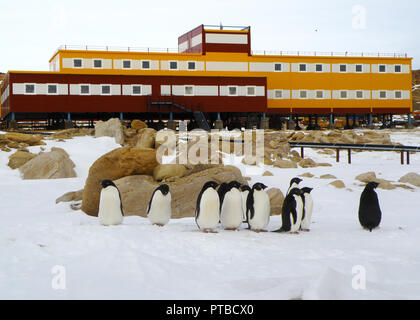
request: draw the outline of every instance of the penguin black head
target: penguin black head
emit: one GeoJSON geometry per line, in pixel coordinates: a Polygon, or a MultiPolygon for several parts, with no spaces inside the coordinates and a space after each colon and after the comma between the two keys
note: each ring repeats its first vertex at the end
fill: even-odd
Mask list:
{"type": "Polygon", "coordinates": [[[376,189],[379,185],[379,183],[372,181],[373,182],[369,182],[366,186],[365,189],[372,190],[376,189]]]}
{"type": "Polygon", "coordinates": [[[251,188],[247,185],[242,185],[240,189],[242,192],[249,191],[251,191],[251,188]]]}
{"type": "Polygon", "coordinates": [[[209,181],[205,183],[203,187],[203,191],[204,190],[208,188],[211,188],[216,189],[219,184],[217,182],[213,181],[209,181]]]}
{"type": "Polygon", "coordinates": [[[298,188],[294,188],[290,190],[289,194],[291,195],[295,195],[299,196],[303,194],[302,190],[298,188]]]}
{"type": "Polygon", "coordinates": [[[302,180],[303,182],[303,180],[297,177],[296,177],[292,179],[291,178],[290,185],[290,186],[294,183],[299,184],[302,180]]]}
{"type": "Polygon", "coordinates": [[[255,183],[252,188],[254,190],[259,190],[257,191],[263,190],[267,188],[267,186],[262,183],[255,183]]]}
{"type": "Polygon", "coordinates": [[[231,181],[228,185],[228,190],[232,190],[230,189],[235,188],[240,189],[241,185],[238,181],[231,181]]]}
{"type": "Polygon", "coordinates": [[[156,189],[160,191],[161,191],[161,192],[165,197],[169,192],[169,186],[167,184],[163,184],[161,185],[156,189]]]}
{"type": "Polygon", "coordinates": [[[301,188],[302,194],[306,193],[310,194],[313,189],[314,188],[305,187],[303,188],[301,188]]]}
{"type": "Polygon", "coordinates": [[[104,180],[101,182],[102,188],[106,188],[110,186],[116,187],[115,183],[113,181],[109,180],[104,180]]]}
{"type": "Polygon", "coordinates": [[[221,190],[223,190],[227,188],[228,184],[224,182],[220,184],[218,189],[221,190]]]}

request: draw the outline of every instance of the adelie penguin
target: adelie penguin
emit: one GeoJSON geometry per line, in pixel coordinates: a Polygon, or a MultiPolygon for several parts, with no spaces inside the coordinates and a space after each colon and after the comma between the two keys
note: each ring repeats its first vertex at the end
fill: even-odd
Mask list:
{"type": "Polygon", "coordinates": [[[312,215],[313,205],[313,200],[311,194],[311,190],[312,192],[313,188],[303,187],[305,188],[301,188],[301,196],[303,204],[303,209],[302,220],[300,230],[303,231],[308,232],[310,231],[310,227],[312,215]]]}
{"type": "Polygon", "coordinates": [[[208,233],[217,233],[216,229],[219,223],[220,204],[219,195],[215,188],[219,185],[215,181],[210,181],[205,183],[203,187],[198,196],[197,201],[195,214],[195,218],[197,225],[203,232],[208,233]]]}
{"type": "Polygon", "coordinates": [[[243,218],[243,222],[247,222],[246,205],[247,198],[249,193],[251,190],[251,188],[247,185],[242,185],[240,189],[241,190],[242,202],[243,218]]]}
{"type": "Polygon", "coordinates": [[[151,197],[147,210],[147,216],[151,223],[158,226],[162,226],[166,225],[169,221],[171,217],[172,212],[171,205],[171,195],[168,184],[163,184],[156,188],[151,197]]]}
{"type": "Polygon", "coordinates": [[[100,196],[99,209],[98,217],[101,224],[106,226],[113,225],[118,225],[122,223],[124,215],[120,192],[112,180],[104,180],[101,182],[102,188],[100,196]]]}
{"type": "Polygon", "coordinates": [[[294,188],[298,188],[299,183],[302,182],[302,179],[296,177],[292,179],[291,179],[289,187],[287,191],[286,196],[290,191],[290,190],[294,188]]]}
{"type": "Polygon", "coordinates": [[[294,234],[298,234],[298,230],[300,229],[303,213],[303,202],[301,197],[302,191],[298,188],[292,188],[287,195],[283,203],[282,210],[282,227],[274,232],[289,232],[294,234]]]}
{"type": "Polygon", "coordinates": [[[222,227],[227,230],[237,230],[243,222],[242,198],[240,190],[241,185],[238,181],[233,181],[228,184],[221,207],[220,219],[222,227]]]}
{"type": "Polygon", "coordinates": [[[378,227],[381,221],[381,215],[382,215],[377,194],[374,190],[378,187],[379,183],[375,182],[369,182],[366,186],[360,197],[359,212],[359,221],[362,227],[370,231],[371,232],[374,228],[378,227]]]}
{"type": "Polygon", "coordinates": [[[226,192],[228,187],[228,183],[223,182],[218,186],[218,190],[217,191],[219,196],[220,206],[220,211],[221,209],[225,195],[226,192]]]}
{"type": "Polygon", "coordinates": [[[270,216],[270,201],[268,196],[265,190],[268,187],[261,183],[255,183],[248,195],[246,205],[247,219],[250,229],[255,232],[266,232],[265,228],[267,227],[269,222],[270,216]]]}

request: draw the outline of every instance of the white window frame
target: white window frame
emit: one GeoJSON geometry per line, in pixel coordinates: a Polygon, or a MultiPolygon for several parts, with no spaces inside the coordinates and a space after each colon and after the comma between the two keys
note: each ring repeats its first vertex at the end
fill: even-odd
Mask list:
{"type": "Polygon", "coordinates": [[[227,90],[228,96],[238,96],[239,94],[238,86],[237,86],[229,85],[231,86],[227,86],[227,90]],[[234,94],[230,94],[230,88],[234,88],[236,89],[236,93],[234,94]]]}
{"type": "Polygon", "coordinates": [[[257,87],[255,86],[246,86],[246,96],[254,96],[254,98],[257,94],[257,87]],[[253,88],[254,90],[254,94],[249,94],[248,91],[249,88],[253,88]]]}
{"type": "Polygon", "coordinates": [[[169,61],[169,65],[168,66],[170,71],[173,70],[171,71],[175,70],[179,70],[179,65],[178,61],[169,61]],[[176,68],[174,69],[171,68],[171,63],[173,63],[171,62],[176,63],[176,68]]]}
{"type": "Polygon", "coordinates": [[[195,94],[195,86],[193,85],[184,85],[184,96],[194,96],[195,94]],[[192,92],[191,94],[187,94],[187,92],[186,92],[188,87],[192,88],[192,92]]]}
{"type": "Polygon", "coordinates": [[[301,72],[308,72],[308,68],[306,63],[299,63],[298,66],[298,71],[301,72]],[[305,70],[303,71],[301,70],[301,66],[303,65],[305,66],[305,70]]]}
{"type": "Polygon", "coordinates": [[[283,90],[274,90],[274,99],[283,99],[283,90]],[[280,97],[277,97],[276,94],[278,92],[280,93],[280,97]]]}
{"type": "Polygon", "coordinates": [[[80,69],[84,68],[83,67],[83,58],[73,58],[73,68],[80,69]],[[81,65],[80,67],[76,67],[75,64],[75,60],[79,60],[81,61],[81,65]]]}
{"type": "Polygon", "coordinates": [[[380,91],[379,92],[379,99],[383,100],[387,99],[387,91],[382,90],[380,91]],[[381,93],[385,93],[385,97],[381,97],[381,93]]]}
{"type": "Polygon", "coordinates": [[[304,99],[304,100],[308,99],[308,91],[306,90],[299,90],[299,99],[304,99]],[[302,93],[304,92],[305,93],[305,97],[302,97],[302,93]]]}
{"type": "Polygon", "coordinates": [[[349,99],[349,95],[347,90],[341,90],[340,89],[339,94],[340,99],[345,100],[349,99]],[[345,93],[346,97],[342,97],[342,93],[345,93]]]}
{"type": "Polygon", "coordinates": [[[401,90],[398,90],[394,91],[394,97],[396,100],[400,100],[403,99],[403,92],[401,90]],[[398,99],[397,94],[398,93],[400,93],[400,97],[398,99]]]}
{"type": "Polygon", "coordinates": [[[283,63],[274,63],[273,66],[274,72],[282,72],[283,67],[282,64],[283,63]],[[280,65],[280,70],[276,70],[276,65],[280,65]]]}
{"type": "Polygon", "coordinates": [[[339,72],[342,73],[347,73],[348,69],[348,68],[347,64],[339,64],[339,72]],[[342,71],[341,68],[343,65],[345,67],[345,71],[342,71]]]}
{"type": "Polygon", "coordinates": [[[92,65],[93,69],[103,69],[103,59],[99,59],[95,58],[97,59],[92,59],[92,65]],[[95,61],[101,61],[101,67],[95,67],[95,61]]]}
{"type": "Polygon", "coordinates": [[[151,70],[151,60],[141,60],[141,70],[151,70]],[[149,64],[149,68],[144,68],[143,66],[143,62],[148,62],[149,64]]]}
{"type": "Polygon", "coordinates": [[[356,98],[356,99],[360,100],[364,99],[364,92],[361,90],[356,90],[355,94],[356,98]],[[360,97],[358,97],[358,94],[359,92],[363,95],[360,97]]]}
{"type": "Polygon", "coordinates": [[[363,65],[361,64],[356,64],[355,67],[355,72],[358,73],[363,73],[363,65]],[[359,71],[357,71],[357,67],[360,66],[361,68],[361,70],[359,71]]]}
{"type": "Polygon", "coordinates": [[[197,65],[196,61],[187,61],[187,70],[190,71],[196,71],[197,69],[197,67],[196,69],[197,65]],[[189,64],[191,63],[194,63],[194,68],[192,69],[189,68],[189,64]]]}
{"type": "Polygon", "coordinates": [[[47,86],[46,91],[47,95],[59,95],[59,84],[57,83],[47,83],[46,86],[47,86]],[[49,93],[48,91],[48,87],[50,86],[56,86],[56,93],[49,93]]]}
{"type": "Polygon", "coordinates": [[[34,83],[24,83],[24,94],[27,95],[36,95],[36,84],[34,83]],[[27,93],[26,90],[26,86],[28,85],[33,85],[34,87],[34,92],[32,93],[27,93]]]}
{"type": "Polygon", "coordinates": [[[108,96],[112,95],[112,85],[110,84],[100,84],[100,95],[104,96],[108,96]],[[110,90],[110,92],[108,93],[103,93],[102,88],[106,86],[109,86],[110,90]]]}
{"type": "Polygon", "coordinates": [[[382,64],[378,65],[378,73],[386,73],[386,65],[385,64],[382,64]],[[385,67],[384,68],[384,71],[381,71],[381,66],[385,67]]]}
{"type": "Polygon", "coordinates": [[[317,73],[323,72],[323,68],[324,70],[323,65],[324,64],[320,64],[318,63],[316,64],[315,65],[315,72],[319,72],[317,73]],[[321,71],[319,71],[317,70],[317,66],[321,66],[321,71]]]}
{"type": "Polygon", "coordinates": [[[123,59],[122,62],[122,69],[127,70],[131,70],[133,65],[133,64],[132,60],[128,59],[123,59]],[[131,67],[127,68],[124,66],[124,62],[130,62],[130,66],[131,67]]]}
{"type": "Polygon", "coordinates": [[[315,90],[315,98],[320,100],[323,99],[324,99],[324,91],[322,90],[315,90]],[[318,93],[320,92],[321,93],[321,97],[318,97],[318,93]]]}
{"type": "Polygon", "coordinates": [[[89,84],[79,84],[79,95],[87,96],[91,95],[91,85],[89,84]],[[82,93],[82,86],[88,86],[89,90],[89,93],[82,93]]]}
{"type": "Polygon", "coordinates": [[[402,74],[402,65],[398,64],[396,65],[394,65],[394,73],[400,74],[401,72],[402,74]],[[396,71],[396,67],[400,67],[400,71],[398,72],[396,71]]]}
{"type": "Polygon", "coordinates": [[[134,96],[139,96],[143,95],[143,85],[139,84],[132,84],[131,87],[131,95],[134,96]],[[140,87],[140,93],[134,93],[134,87],[140,87]]]}

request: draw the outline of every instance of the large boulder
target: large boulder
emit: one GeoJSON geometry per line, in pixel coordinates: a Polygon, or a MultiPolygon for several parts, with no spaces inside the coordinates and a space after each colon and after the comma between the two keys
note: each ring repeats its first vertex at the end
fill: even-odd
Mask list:
{"type": "Polygon", "coordinates": [[[34,146],[45,145],[45,144],[42,140],[43,137],[39,135],[22,134],[22,133],[9,132],[4,135],[4,138],[13,142],[26,144],[30,146],[34,146]]]}
{"type": "MultiPolygon", "coordinates": [[[[231,166],[221,166],[201,171],[178,179],[173,182],[168,182],[170,189],[172,200],[172,218],[194,217],[197,198],[202,187],[207,181],[212,180],[220,183],[235,180],[243,184],[247,184],[238,168],[231,166]]],[[[145,217],[148,203],[153,192],[159,185],[151,176],[145,175],[132,175],[116,180],[115,182],[120,191],[123,203],[124,211],[125,215],[129,216],[134,215],[145,217]]]]}
{"type": "Polygon", "coordinates": [[[153,176],[155,181],[160,181],[175,177],[179,178],[185,176],[187,172],[187,168],[183,165],[179,164],[158,164],[160,165],[156,166],[153,172],[153,176]]]}
{"type": "Polygon", "coordinates": [[[270,201],[270,215],[281,215],[282,211],[282,207],[284,200],[284,196],[280,189],[274,188],[270,188],[272,189],[268,189],[267,193],[269,197],[270,201]]]}
{"type": "Polygon", "coordinates": [[[156,150],[142,149],[134,147],[127,147],[122,148],[116,149],[102,156],[90,167],[83,194],[82,210],[89,215],[97,216],[99,207],[99,200],[101,188],[101,181],[105,179],[116,180],[127,176],[147,174],[152,176],[154,168],[158,165],[156,158],[156,150]]]}
{"type": "Polygon", "coordinates": [[[50,152],[41,153],[29,161],[19,168],[21,175],[23,179],[52,179],[71,178],[76,177],[76,173],[74,170],[75,165],[64,150],[56,148],[50,152]]]}
{"type": "Polygon", "coordinates": [[[56,204],[60,203],[61,202],[67,202],[80,201],[82,200],[83,190],[79,190],[77,191],[69,192],[63,195],[56,199],[56,204]]]}
{"type": "Polygon", "coordinates": [[[140,120],[136,119],[131,122],[131,128],[137,131],[142,130],[140,129],[148,128],[147,124],[144,122],[140,120]]]}
{"type": "Polygon", "coordinates": [[[147,149],[150,148],[155,148],[155,143],[157,131],[155,129],[151,128],[145,128],[140,130],[139,130],[138,134],[133,138],[133,145],[139,148],[147,149]]]}
{"type": "Polygon", "coordinates": [[[95,125],[95,136],[96,138],[104,136],[114,137],[116,142],[117,143],[122,145],[123,144],[125,139],[123,127],[120,120],[116,118],[114,118],[105,122],[101,121],[98,121],[95,125]]]}
{"type": "Polygon", "coordinates": [[[420,187],[420,175],[416,173],[412,172],[405,175],[399,179],[399,182],[405,183],[409,183],[415,186],[420,187]]]}
{"type": "Polygon", "coordinates": [[[8,166],[12,169],[16,169],[19,168],[29,161],[36,157],[38,155],[25,151],[17,151],[16,153],[12,154],[9,158],[8,166]]]}

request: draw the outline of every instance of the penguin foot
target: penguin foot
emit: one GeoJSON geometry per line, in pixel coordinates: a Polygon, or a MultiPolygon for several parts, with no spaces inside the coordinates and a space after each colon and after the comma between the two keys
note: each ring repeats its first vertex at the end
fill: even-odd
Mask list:
{"type": "Polygon", "coordinates": [[[290,234],[298,235],[300,233],[298,232],[294,231],[296,232],[290,232],[290,234]]]}
{"type": "Polygon", "coordinates": [[[237,231],[237,228],[225,228],[225,230],[230,231],[237,231]]]}
{"type": "Polygon", "coordinates": [[[310,232],[310,229],[301,229],[302,232],[310,232]]]}
{"type": "Polygon", "coordinates": [[[257,233],[264,232],[269,232],[267,230],[261,229],[253,229],[252,231],[257,233]]]}
{"type": "Polygon", "coordinates": [[[154,225],[160,227],[164,227],[164,224],[155,223],[154,225]]]}
{"type": "Polygon", "coordinates": [[[203,232],[206,233],[219,233],[215,230],[211,229],[203,229],[203,232]]]}

